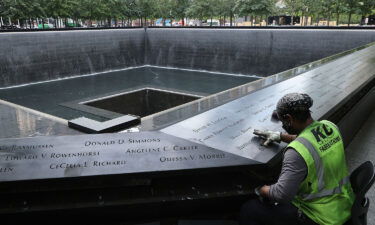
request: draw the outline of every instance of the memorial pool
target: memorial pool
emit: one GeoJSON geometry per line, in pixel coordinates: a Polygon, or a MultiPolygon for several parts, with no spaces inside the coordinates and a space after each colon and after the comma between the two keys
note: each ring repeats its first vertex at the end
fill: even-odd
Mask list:
{"type": "Polygon", "coordinates": [[[350,141],[375,103],[375,63],[375,34],[373,30],[273,29],[136,29],[47,32],[11,33],[0,35],[0,138],[0,148],[2,152],[2,166],[10,173],[0,176],[1,200],[0,214],[4,221],[38,221],[42,218],[62,224],[70,223],[74,215],[96,224],[108,224],[107,218],[136,221],[175,217],[220,214],[239,211],[238,206],[251,195],[254,188],[262,183],[270,183],[276,174],[282,145],[275,144],[267,148],[260,146],[261,140],[250,133],[255,128],[281,129],[281,124],[271,120],[270,116],[278,99],[287,92],[306,92],[314,98],[313,115],[316,119],[330,119],[338,124],[345,140],[350,141]],[[130,98],[151,100],[159,105],[164,102],[184,104],[143,118],[138,128],[141,132],[92,135],[86,135],[68,128],[68,120],[82,115],[97,120],[103,120],[117,116],[116,111],[130,98]],[[252,73],[267,78],[258,80],[252,73]],[[51,136],[31,138],[27,136],[51,136]],[[155,95],[162,101],[154,100],[155,95]]]}
{"type": "MultiPolygon", "coordinates": [[[[166,109],[235,87],[258,79],[256,76],[250,76],[230,74],[203,72],[192,70],[185,70],[144,66],[146,67],[133,68],[111,72],[70,78],[43,82],[0,89],[0,98],[7,101],[62,118],[68,120],[83,116],[101,121],[117,117],[121,115],[115,110],[106,110],[95,107],[89,102],[94,102],[100,99],[110,99],[121,94],[131,93],[135,91],[149,89],[164,93],[165,95],[156,94],[157,96],[149,98],[154,104],[161,105],[155,112],[166,109]],[[177,96],[182,96],[180,100],[175,97],[167,98],[167,94],[177,96]]],[[[139,95],[120,101],[115,100],[109,103],[117,108],[138,107],[132,103],[141,97],[139,95]]],[[[143,117],[144,115],[140,113],[137,115],[143,117]]],[[[134,110],[124,112],[135,112],[134,110]]]]}

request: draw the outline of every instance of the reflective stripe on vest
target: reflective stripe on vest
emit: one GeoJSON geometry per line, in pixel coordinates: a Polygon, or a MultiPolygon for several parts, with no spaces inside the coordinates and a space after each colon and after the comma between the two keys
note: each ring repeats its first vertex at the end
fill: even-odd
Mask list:
{"type": "Polygon", "coordinates": [[[302,137],[297,137],[296,140],[297,141],[303,145],[308,150],[312,157],[313,158],[317,176],[318,180],[318,191],[317,193],[309,194],[304,194],[300,196],[305,200],[309,200],[323,197],[335,194],[338,194],[342,192],[342,186],[350,182],[349,176],[348,176],[344,178],[339,182],[339,186],[332,189],[324,190],[325,185],[324,182],[324,167],[320,157],[317,151],[313,145],[306,139],[302,137]]]}
{"type": "Polygon", "coordinates": [[[306,200],[311,200],[317,198],[319,198],[332,195],[334,194],[338,194],[342,193],[342,187],[350,182],[349,176],[348,176],[344,178],[339,182],[339,186],[332,189],[327,190],[323,190],[317,193],[311,194],[306,194],[302,195],[303,199],[306,200]]]}
{"type": "Polygon", "coordinates": [[[298,137],[295,139],[303,145],[304,145],[307,150],[308,150],[314,161],[314,163],[317,175],[318,181],[318,192],[322,191],[323,190],[325,186],[324,181],[324,171],[323,164],[319,155],[314,146],[306,139],[302,137],[298,137]]]}

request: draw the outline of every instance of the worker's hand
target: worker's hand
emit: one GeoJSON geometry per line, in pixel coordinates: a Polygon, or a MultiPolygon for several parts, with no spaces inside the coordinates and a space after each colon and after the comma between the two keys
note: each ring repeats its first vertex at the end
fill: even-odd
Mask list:
{"type": "Polygon", "coordinates": [[[257,135],[262,138],[266,140],[265,141],[262,145],[264,146],[268,146],[270,144],[268,143],[275,142],[280,143],[281,139],[281,132],[272,131],[266,130],[263,131],[255,129],[253,133],[253,134],[257,135]]]}

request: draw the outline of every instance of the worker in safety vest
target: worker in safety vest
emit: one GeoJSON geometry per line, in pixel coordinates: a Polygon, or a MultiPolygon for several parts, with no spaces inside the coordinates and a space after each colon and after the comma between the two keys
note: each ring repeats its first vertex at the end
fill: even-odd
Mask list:
{"type": "Polygon", "coordinates": [[[281,224],[306,224],[339,225],[343,224],[350,218],[352,205],[354,201],[354,195],[350,184],[342,137],[336,125],[329,121],[313,121],[309,110],[314,101],[306,94],[292,93],[286,95],[278,101],[276,110],[277,116],[282,123],[282,127],[287,133],[254,130],[254,134],[266,139],[264,145],[281,141],[289,143],[284,152],[281,174],[277,182],[271,186],[265,185],[254,190],[261,198],[248,201],[241,207],[240,225],[281,224]]]}

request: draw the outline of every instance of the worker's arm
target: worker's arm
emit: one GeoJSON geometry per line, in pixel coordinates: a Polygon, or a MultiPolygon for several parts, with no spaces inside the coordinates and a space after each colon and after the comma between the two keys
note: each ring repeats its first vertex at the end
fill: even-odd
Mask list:
{"type": "Polygon", "coordinates": [[[281,133],[280,136],[281,141],[288,143],[292,142],[293,141],[297,138],[297,135],[293,135],[286,133],[281,133]]]}
{"type": "Polygon", "coordinates": [[[273,201],[278,202],[288,202],[292,201],[298,190],[301,183],[305,178],[307,174],[307,167],[305,162],[301,155],[292,148],[288,148],[285,153],[282,168],[281,173],[277,182],[271,186],[265,185],[259,189],[259,194],[263,197],[265,197],[273,201]]]}
{"type": "Polygon", "coordinates": [[[274,142],[280,143],[282,141],[288,143],[289,143],[296,139],[297,136],[295,135],[291,135],[286,133],[282,133],[277,131],[261,130],[259,130],[255,129],[253,133],[254,134],[266,140],[265,141],[262,145],[267,146],[268,146],[269,143],[274,142]]]}

